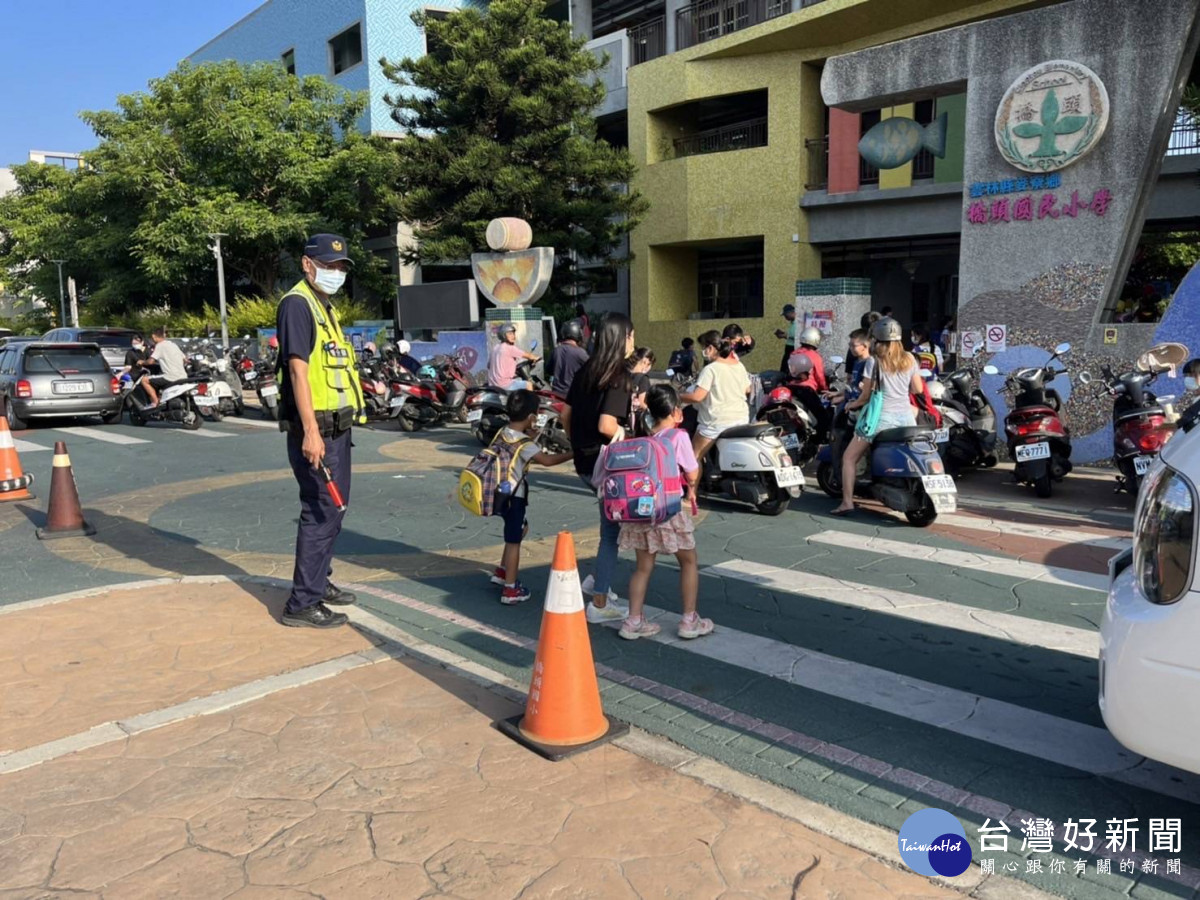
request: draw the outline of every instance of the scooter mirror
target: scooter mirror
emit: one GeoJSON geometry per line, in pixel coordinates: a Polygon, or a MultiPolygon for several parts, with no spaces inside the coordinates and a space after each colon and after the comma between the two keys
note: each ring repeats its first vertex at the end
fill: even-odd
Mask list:
{"type": "Polygon", "coordinates": [[[1055,349],[1055,354],[1060,355],[1065,354],[1071,350],[1071,343],[1060,343],[1055,349]]]}
{"type": "Polygon", "coordinates": [[[1090,373],[1085,371],[1080,373],[1077,377],[1079,382],[1085,385],[1090,384],[1092,380],[1090,373]]]}
{"type": "Polygon", "coordinates": [[[830,357],[830,361],[835,365],[840,365],[845,361],[843,356],[838,355],[830,357]]]}
{"type": "Polygon", "coordinates": [[[984,366],[983,373],[990,375],[999,375],[1000,373],[999,369],[995,365],[989,364],[984,366]]]}
{"type": "Polygon", "coordinates": [[[538,346],[538,342],[536,339],[532,341],[531,346],[531,350],[536,349],[538,346]]]}
{"type": "Polygon", "coordinates": [[[668,378],[672,377],[675,375],[675,371],[673,369],[669,368],[666,370],[666,374],[668,378]]]}
{"type": "Polygon", "coordinates": [[[931,370],[927,369],[921,369],[920,374],[923,380],[928,381],[933,378],[933,374],[931,370]]]}

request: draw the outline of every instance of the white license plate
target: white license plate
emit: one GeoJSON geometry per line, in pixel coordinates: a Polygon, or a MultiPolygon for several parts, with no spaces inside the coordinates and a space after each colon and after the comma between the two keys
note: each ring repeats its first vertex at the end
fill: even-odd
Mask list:
{"type": "Polygon", "coordinates": [[[954,513],[957,507],[956,500],[956,494],[940,493],[931,493],[929,496],[937,513],[954,513]]]}
{"type": "Polygon", "coordinates": [[[922,483],[926,493],[932,496],[936,494],[955,494],[957,491],[955,483],[952,477],[948,475],[943,474],[941,475],[930,475],[922,476],[922,483]]]}
{"type": "Polygon", "coordinates": [[[1140,456],[1133,459],[1134,472],[1138,475],[1145,475],[1149,470],[1154,460],[1153,456],[1140,456]]]}
{"type": "Polygon", "coordinates": [[[1038,443],[1022,445],[1015,448],[1015,457],[1017,462],[1026,462],[1036,460],[1049,458],[1051,455],[1050,447],[1048,442],[1040,442],[1038,443]]]}
{"type": "Polygon", "coordinates": [[[94,392],[94,386],[92,382],[54,382],[52,386],[53,393],[60,394],[89,394],[94,392]]]}
{"type": "Polygon", "coordinates": [[[789,487],[799,485],[803,485],[804,481],[803,473],[800,467],[794,466],[789,466],[780,468],[775,471],[777,483],[780,487],[789,487]]]}
{"type": "Polygon", "coordinates": [[[791,433],[782,434],[782,442],[784,447],[790,449],[799,449],[799,440],[798,435],[791,433]]]}
{"type": "Polygon", "coordinates": [[[934,439],[935,443],[945,443],[949,441],[949,428],[942,428],[934,430],[934,439]]]}
{"type": "Polygon", "coordinates": [[[278,394],[278,387],[273,385],[262,386],[260,391],[263,396],[273,396],[278,394]]]}
{"type": "Polygon", "coordinates": [[[253,381],[257,379],[259,374],[254,370],[250,370],[245,373],[245,377],[247,381],[253,381]]]}
{"type": "Polygon", "coordinates": [[[472,423],[480,421],[482,417],[483,411],[481,410],[473,410],[467,413],[467,422],[472,423]]]}
{"type": "Polygon", "coordinates": [[[538,428],[544,428],[549,418],[549,414],[544,413],[537,416],[535,426],[538,428]]]}
{"type": "Polygon", "coordinates": [[[200,395],[194,395],[193,399],[197,406],[206,407],[210,407],[218,405],[219,401],[216,397],[200,395]]]}

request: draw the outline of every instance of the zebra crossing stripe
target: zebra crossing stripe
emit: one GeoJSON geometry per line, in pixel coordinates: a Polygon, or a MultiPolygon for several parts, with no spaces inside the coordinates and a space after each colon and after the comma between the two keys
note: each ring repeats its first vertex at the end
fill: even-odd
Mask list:
{"type": "Polygon", "coordinates": [[[1084,531],[1068,527],[1057,528],[982,518],[959,514],[943,514],[938,516],[935,524],[999,535],[1018,535],[1028,537],[1043,538],[1064,544],[1095,547],[1120,551],[1130,547],[1131,538],[1084,531]]]}
{"type": "Polygon", "coordinates": [[[1095,630],[1055,624],[1007,613],[995,612],[891,589],[880,588],[797,570],[787,569],[747,560],[735,560],[704,568],[703,574],[749,582],[773,591],[803,596],[986,637],[999,637],[1016,643],[1069,653],[1085,658],[1098,659],[1099,637],[1095,630]]]}
{"type": "Polygon", "coordinates": [[[807,542],[849,549],[861,550],[900,558],[921,560],[957,568],[995,573],[1020,580],[1102,592],[1107,592],[1108,580],[1106,575],[966,551],[954,550],[898,541],[862,534],[831,530],[806,537],[807,542]]]}
{"type": "Polygon", "coordinates": [[[65,427],[54,429],[57,431],[77,436],[84,437],[103,442],[121,445],[132,445],[150,443],[151,441],[127,435],[114,430],[91,427],[65,427]]]}

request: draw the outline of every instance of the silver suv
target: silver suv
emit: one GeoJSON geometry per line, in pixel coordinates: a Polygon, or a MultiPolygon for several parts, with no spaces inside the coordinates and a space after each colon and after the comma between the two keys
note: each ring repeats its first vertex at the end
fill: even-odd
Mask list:
{"type": "Polygon", "coordinates": [[[76,327],[52,329],[43,336],[43,340],[57,342],[95,343],[99,345],[111,369],[121,369],[125,364],[126,353],[132,348],[132,338],[137,332],[132,329],[116,327],[76,327]]]}
{"type": "Polygon", "coordinates": [[[17,430],[25,427],[28,421],[35,418],[99,416],[106,425],[120,421],[123,407],[120,386],[99,346],[95,344],[64,344],[36,341],[0,346],[0,391],[10,429],[17,430]]]}

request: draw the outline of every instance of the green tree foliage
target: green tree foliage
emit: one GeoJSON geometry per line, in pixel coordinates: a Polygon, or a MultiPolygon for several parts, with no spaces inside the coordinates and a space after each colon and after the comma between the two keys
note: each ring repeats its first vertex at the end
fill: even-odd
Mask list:
{"type": "Polygon", "coordinates": [[[407,263],[458,261],[485,247],[486,222],[497,216],[516,215],[532,223],[536,243],[557,249],[549,306],[590,293],[591,285],[576,261],[626,263],[616,257],[623,236],[634,227],[647,206],[638,193],[626,187],[635,171],[627,151],[598,139],[593,112],[604,99],[604,86],[595,78],[603,65],[564,24],[545,18],[545,0],[494,0],[485,11],[467,7],[442,19],[415,13],[414,22],[426,31],[429,52],[423,57],[381,62],[387,77],[401,89],[388,96],[395,120],[410,138],[399,143],[403,176],[402,218],[414,223],[418,243],[407,252],[407,263]]]}
{"type": "Polygon", "coordinates": [[[397,220],[398,159],[391,142],[361,134],[355,124],[365,109],[365,95],[348,94],[321,77],[289,77],[280,65],[225,63],[185,65],[150,83],[148,92],[119,96],[116,109],[82,114],[100,141],[76,173],[31,164],[15,168],[19,191],[0,201],[0,262],[45,296],[58,296],[54,268],[37,264],[56,257],[69,259],[69,269],[100,308],[115,313],[163,301],[194,308],[215,293],[215,267],[207,234],[222,231],[226,273],[255,293],[270,295],[309,233],[326,230],[345,234],[358,264],[357,275],[382,288],[382,264],[362,251],[365,234],[397,220]]]}

